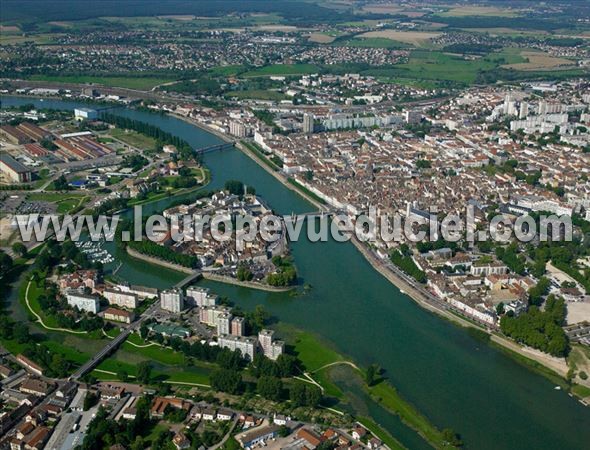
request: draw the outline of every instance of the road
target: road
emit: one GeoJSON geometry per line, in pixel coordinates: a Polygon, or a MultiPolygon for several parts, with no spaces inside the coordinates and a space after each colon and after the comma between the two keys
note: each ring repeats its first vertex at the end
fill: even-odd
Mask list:
{"type": "Polygon", "coordinates": [[[141,316],[140,319],[130,325],[116,337],[108,342],[108,344],[83,365],[75,372],[71,375],[70,379],[76,381],[91,371],[105,358],[118,348],[128,337],[131,333],[139,329],[142,323],[149,318],[151,318],[159,308],[159,302],[155,301],[141,316]]]}

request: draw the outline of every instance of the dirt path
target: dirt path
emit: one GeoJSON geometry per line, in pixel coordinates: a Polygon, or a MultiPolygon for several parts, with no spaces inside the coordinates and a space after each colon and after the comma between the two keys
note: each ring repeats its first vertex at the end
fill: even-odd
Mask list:
{"type": "Polygon", "coordinates": [[[36,317],[36,321],[44,328],[50,331],[56,331],[65,332],[73,334],[87,334],[87,331],[76,331],[68,329],[62,328],[51,327],[45,324],[42,319],[40,315],[35,312],[31,306],[29,300],[29,290],[32,282],[32,278],[28,282],[25,294],[25,302],[29,311],[36,317]]]}

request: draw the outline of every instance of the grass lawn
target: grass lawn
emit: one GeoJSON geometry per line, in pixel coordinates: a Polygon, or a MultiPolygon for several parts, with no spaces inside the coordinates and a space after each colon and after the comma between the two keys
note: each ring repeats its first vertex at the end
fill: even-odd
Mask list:
{"type": "Polygon", "coordinates": [[[312,378],[317,382],[324,388],[324,396],[332,397],[340,400],[344,400],[344,394],[339,388],[330,378],[329,372],[334,367],[328,367],[313,373],[312,378]]]}
{"type": "Polygon", "coordinates": [[[585,386],[576,384],[572,386],[572,392],[578,396],[578,397],[583,398],[590,397],[590,388],[589,388],[585,386]]]}
{"type": "Polygon", "coordinates": [[[156,140],[143,134],[137,132],[132,130],[125,130],[118,128],[114,128],[109,131],[109,133],[112,137],[121,141],[131,146],[142,149],[151,150],[155,150],[156,146],[156,140]]]}
{"type": "Polygon", "coordinates": [[[29,201],[43,201],[57,204],[57,213],[62,214],[67,214],[83,206],[89,199],[89,197],[85,195],[77,193],[64,193],[41,192],[37,193],[31,193],[26,196],[29,201]]]}
{"type": "Polygon", "coordinates": [[[402,420],[409,426],[417,431],[422,435],[437,448],[445,447],[441,432],[416,410],[414,406],[405,401],[391,385],[384,381],[376,385],[366,388],[370,395],[385,408],[394,413],[398,414],[402,420]]]}
{"type": "Polygon", "coordinates": [[[307,371],[312,372],[328,364],[338,361],[347,360],[334,350],[330,348],[317,337],[309,332],[299,330],[282,323],[276,327],[280,335],[289,343],[294,343],[294,347],[295,352],[304,365],[307,371]]]}
{"type": "Polygon", "coordinates": [[[175,382],[200,384],[209,385],[210,383],[209,377],[210,369],[206,367],[184,367],[182,371],[171,372],[165,371],[164,372],[168,377],[166,381],[175,382]]]}
{"type": "Polygon", "coordinates": [[[45,341],[44,345],[49,348],[51,352],[62,355],[65,359],[77,365],[81,365],[90,360],[91,356],[76,349],[66,345],[59,343],[55,341],[45,341]]]}
{"type": "Polygon", "coordinates": [[[320,67],[312,64],[275,64],[256,69],[242,74],[244,77],[267,76],[278,76],[299,75],[317,73],[321,71],[320,67]]]}
{"type": "Polygon", "coordinates": [[[389,68],[380,68],[366,70],[367,75],[390,77],[394,78],[399,77],[415,79],[421,79],[453,81],[467,84],[474,83],[479,69],[490,69],[496,66],[493,63],[480,60],[474,61],[466,61],[461,56],[448,55],[440,52],[416,51],[411,54],[408,62],[403,64],[399,64],[389,68]]]}
{"type": "Polygon", "coordinates": [[[64,200],[64,198],[74,198],[78,199],[78,200],[84,196],[83,194],[74,193],[70,193],[64,194],[65,193],[42,192],[33,193],[27,194],[27,200],[32,201],[58,202],[64,200]]]}
{"type": "MultiPolygon", "coordinates": [[[[59,327],[58,323],[53,317],[45,315],[45,314],[38,301],[39,297],[43,294],[45,290],[43,285],[38,282],[40,281],[36,279],[31,282],[28,295],[29,304],[31,309],[41,317],[46,326],[51,327],[59,327]]],[[[34,317],[26,303],[25,297],[28,284],[28,280],[25,280],[21,285],[19,291],[19,301],[31,319],[31,321],[36,321],[36,318],[34,317]]]]}
{"type": "Polygon", "coordinates": [[[233,438],[228,439],[225,444],[221,447],[221,450],[237,450],[241,449],[240,445],[236,440],[236,439],[232,437],[233,438]]]}
{"type": "Polygon", "coordinates": [[[244,70],[244,66],[240,65],[230,65],[226,66],[220,66],[210,69],[209,73],[215,76],[234,76],[238,74],[244,70]]]}
{"type": "Polygon", "coordinates": [[[80,198],[68,198],[58,202],[57,205],[57,212],[60,214],[66,214],[72,212],[77,209],[82,207],[89,199],[89,197],[85,196],[80,198]]]}
{"type": "Polygon", "coordinates": [[[129,375],[136,376],[136,365],[116,360],[112,358],[107,358],[100,363],[96,368],[105,371],[119,373],[122,369],[129,375]]]}
{"type": "Polygon", "coordinates": [[[46,45],[55,43],[59,37],[63,36],[63,34],[44,33],[31,35],[27,34],[23,35],[22,33],[17,34],[15,33],[6,33],[3,31],[0,35],[0,45],[10,45],[21,44],[27,42],[33,42],[38,45],[46,45]]]}
{"type": "Polygon", "coordinates": [[[488,17],[516,17],[520,15],[520,11],[510,8],[506,8],[482,6],[472,6],[460,5],[462,6],[452,8],[444,12],[435,14],[442,17],[465,17],[469,16],[488,17]]]}
{"type": "Polygon", "coordinates": [[[19,343],[12,339],[10,340],[4,340],[4,339],[0,341],[1,345],[9,352],[15,356],[22,353],[27,346],[29,344],[25,343],[19,343]]]}
{"type": "Polygon", "coordinates": [[[150,90],[155,86],[176,80],[169,78],[135,77],[131,76],[106,77],[62,75],[58,76],[44,75],[33,75],[30,79],[37,81],[59,82],[70,83],[94,83],[101,84],[105,86],[126,88],[140,90],[150,90]]]}
{"type": "MultiPolygon", "coordinates": [[[[149,360],[166,365],[183,365],[185,361],[185,357],[182,353],[176,352],[169,348],[160,347],[156,345],[142,348],[136,347],[126,342],[125,342],[121,348],[126,352],[130,352],[140,356],[143,360],[149,360]]],[[[145,343],[139,345],[145,345],[145,343]]]]}

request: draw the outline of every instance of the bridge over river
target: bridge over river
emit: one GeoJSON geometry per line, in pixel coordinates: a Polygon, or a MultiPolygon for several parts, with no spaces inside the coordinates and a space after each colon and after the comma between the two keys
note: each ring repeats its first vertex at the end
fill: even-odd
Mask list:
{"type": "MultiPolygon", "coordinates": [[[[107,357],[117,350],[120,345],[126,340],[129,335],[140,327],[142,322],[151,317],[159,307],[159,301],[156,301],[143,313],[139,319],[131,324],[97,353],[88,361],[80,367],[70,377],[71,380],[77,380],[93,370],[97,366],[107,357]]],[[[201,271],[196,270],[174,285],[174,288],[182,288],[201,276],[201,271]]]]}

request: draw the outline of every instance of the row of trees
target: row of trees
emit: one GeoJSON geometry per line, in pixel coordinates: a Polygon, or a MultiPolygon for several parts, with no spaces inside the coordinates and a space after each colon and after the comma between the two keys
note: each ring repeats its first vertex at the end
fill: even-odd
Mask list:
{"type": "Polygon", "coordinates": [[[528,312],[515,317],[507,315],[503,316],[500,321],[501,330],[505,334],[520,342],[555,356],[561,357],[567,355],[569,348],[569,344],[568,339],[562,327],[566,314],[566,310],[564,300],[551,295],[547,298],[544,312],[535,306],[531,306],[528,312]]]}
{"type": "Polygon", "coordinates": [[[193,255],[179,253],[169,248],[146,239],[139,241],[130,241],[126,244],[131,248],[143,254],[161,259],[168,262],[191,268],[195,268],[199,266],[199,261],[197,257],[193,255]]]}
{"type": "Polygon", "coordinates": [[[425,273],[417,267],[411,256],[411,251],[406,244],[402,244],[399,249],[392,252],[390,258],[393,263],[403,271],[414,278],[414,279],[420,283],[425,283],[427,279],[425,273]]]}
{"type": "Polygon", "coordinates": [[[183,139],[170,133],[165,131],[158,127],[147,123],[124,117],[107,113],[103,113],[101,116],[101,120],[114,125],[120,128],[133,130],[155,139],[161,143],[173,145],[177,148],[179,155],[184,159],[192,159],[195,155],[189,143],[183,139]]]}
{"type": "MultiPolygon", "coordinates": [[[[255,386],[256,392],[263,397],[273,401],[281,401],[290,400],[296,406],[316,407],[322,399],[321,391],[317,386],[306,383],[298,382],[289,383],[286,387],[281,378],[275,376],[263,375],[258,378],[255,386]]],[[[218,369],[211,374],[210,378],[211,386],[216,390],[229,393],[235,395],[245,392],[248,386],[243,380],[240,372],[228,369],[218,369]]]]}

